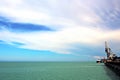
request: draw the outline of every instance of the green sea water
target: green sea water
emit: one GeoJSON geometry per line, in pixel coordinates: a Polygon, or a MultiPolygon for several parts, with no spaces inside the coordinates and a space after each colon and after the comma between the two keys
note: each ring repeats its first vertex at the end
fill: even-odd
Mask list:
{"type": "Polygon", "coordinates": [[[0,80],[120,80],[120,78],[113,72],[104,66],[104,64],[97,64],[94,62],[0,62],[0,80]]]}

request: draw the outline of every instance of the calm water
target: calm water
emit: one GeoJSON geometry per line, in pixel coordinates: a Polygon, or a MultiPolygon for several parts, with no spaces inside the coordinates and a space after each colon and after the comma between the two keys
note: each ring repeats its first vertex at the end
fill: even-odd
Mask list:
{"type": "Polygon", "coordinates": [[[104,64],[97,64],[93,62],[0,62],[0,80],[120,80],[120,78],[114,74],[114,73],[104,66],[104,64]]]}

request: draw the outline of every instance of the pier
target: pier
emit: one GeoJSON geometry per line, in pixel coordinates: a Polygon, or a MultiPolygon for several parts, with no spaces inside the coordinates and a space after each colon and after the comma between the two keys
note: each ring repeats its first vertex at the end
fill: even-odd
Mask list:
{"type": "Polygon", "coordinates": [[[114,53],[112,51],[110,47],[109,49],[107,42],[105,42],[105,51],[107,55],[107,59],[102,59],[95,62],[100,63],[104,63],[105,65],[106,66],[116,73],[119,77],[120,75],[120,57],[119,57],[114,53]]]}
{"type": "Polygon", "coordinates": [[[108,62],[104,63],[105,65],[106,66],[116,73],[119,77],[120,75],[120,62],[108,62]]]}

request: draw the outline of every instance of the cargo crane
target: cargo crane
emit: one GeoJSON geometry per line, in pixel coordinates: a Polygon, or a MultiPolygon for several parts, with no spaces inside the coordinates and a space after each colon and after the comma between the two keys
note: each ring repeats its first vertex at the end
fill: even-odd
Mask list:
{"type": "MultiPolygon", "coordinates": [[[[107,42],[105,42],[105,51],[107,54],[107,59],[104,59],[103,61],[106,66],[112,70],[118,75],[120,76],[120,57],[116,56],[117,55],[113,53],[111,49],[110,47],[109,49],[107,42]]],[[[101,60],[102,60],[102,59],[101,58],[101,60]]]]}
{"type": "Polygon", "coordinates": [[[110,47],[109,47],[107,42],[105,40],[105,51],[107,55],[107,56],[106,60],[105,58],[103,59],[101,59],[95,62],[100,63],[104,63],[105,65],[106,66],[112,70],[118,75],[120,76],[120,57],[119,57],[115,54],[113,53],[110,47]]]}
{"type": "Polygon", "coordinates": [[[100,63],[113,62],[114,61],[115,62],[119,62],[120,61],[120,57],[117,57],[117,55],[113,53],[110,47],[109,47],[107,42],[105,40],[105,51],[107,55],[107,56],[106,60],[104,57],[104,59],[100,59],[95,62],[100,63]]]}
{"type": "Polygon", "coordinates": [[[113,53],[111,49],[108,45],[106,41],[105,42],[105,51],[107,55],[107,60],[110,60],[108,61],[113,60],[117,57],[116,54],[113,53]]]}

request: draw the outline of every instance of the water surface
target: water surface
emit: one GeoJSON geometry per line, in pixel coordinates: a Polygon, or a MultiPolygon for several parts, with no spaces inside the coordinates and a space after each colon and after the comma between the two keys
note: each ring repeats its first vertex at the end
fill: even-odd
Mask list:
{"type": "Polygon", "coordinates": [[[120,78],[114,73],[110,70],[103,65],[105,64],[97,64],[93,62],[0,62],[0,80],[120,80],[120,78]]]}

